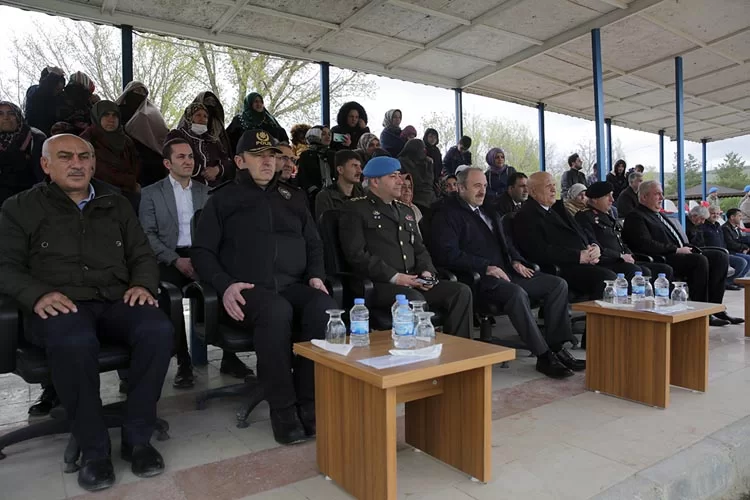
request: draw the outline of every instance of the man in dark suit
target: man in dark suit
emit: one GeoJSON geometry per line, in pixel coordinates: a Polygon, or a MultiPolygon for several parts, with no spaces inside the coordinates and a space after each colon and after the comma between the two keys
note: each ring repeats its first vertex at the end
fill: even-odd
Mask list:
{"type": "Polygon", "coordinates": [[[633,210],[638,206],[638,190],[640,185],[643,181],[643,174],[638,172],[631,172],[628,177],[628,187],[621,192],[616,201],[616,206],[619,218],[624,218],[633,210]]]}
{"type": "Polygon", "coordinates": [[[629,282],[637,271],[642,272],[644,276],[656,279],[659,273],[664,273],[669,281],[672,282],[673,272],[672,267],[662,263],[648,263],[644,262],[636,263],[631,251],[622,240],[621,234],[622,228],[619,222],[611,214],[614,186],[608,182],[595,182],[587,190],[588,207],[575,215],[576,222],[595,239],[601,250],[600,264],[617,273],[623,273],[629,282]]]}
{"type": "Polygon", "coordinates": [[[492,204],[497,211],[502,215],[517,212],[528,198],[528,177],[523,172],[515,172],[508,177],[508,186],[506,192],[499,197],[492,204]]]}
{"type": "Polygon", "coordinates": [[[572,371],[585,370],[585,361],[576,360],[562,345],[573,339],[568,315],[567,284],[562,278],[542,273],[536,273],[524,263],[523,259],[513,248],[506,245],[499,214],[482,208],[486,193],[487,182],[482,169],[471,167],[458,173],[458,196],[446,199],[432,219],[431,244],[432,255],[436,263],[451,270],[480,273],[481,277],[477,299],[498,305],[509,317],[515,329],[537,359],[537,370],[553,378],[562,378],[572,375],[572,371]],[[531,310],[530,300],[541,300],[544,304],[545,336],[541,333],[531,310]]]}
{"type": "Polygon", "coordinates": [[[581,184],[586,186],[586,177],[582,170],[582,161],[580,157],[577,153],[573,153],[568,159],[569,170],[564,172],[561,178],[561,198],[564,200],[568,191],[574,184],[581,184]]]}
{"type": "Polygon", "coordinates": [[[514,240],[522,255],[541,266],[559,266],[560,276],[568,283],[568,287],[580,293],[600,298],[605,285],[603,280],[613,280],[617,277],[613,271],[598,265],[601,255],[600,248],[587,233],[580,228],[561,202],[556,202],[556,187],[554,178],[548,172],[536,172],[529,177],[529,198],[514,218],[514,240]]]}
{"type": "Polygon", "coordinates": [[[750,269],[750,245],[748,245],[746,237],[740,228],[743,214],[742,211],[736,208],[728,209],[726,214],[727,218],[727,222],[723,224],[722,229],[727,249],[734,255],[744,259],[748,264],[747,269],[750,269]]]}
{"type": "MultiPolygon", "coordinates": [[[[702,302],[722,303],[724,292],[724,285],[728,268],[728,255],[724,252],[707,250],[702,252],[685,241],[677,228],[668,218],[663,216],[660,212],[664,198],[661,184],[656,181],[644,181],[639,188],[639,206],[629,214],[625,221],[623,235],[624,240],[633,251],[646,254],[663,256],[668,264],[673,268],[676,275],[685,277],[689,287],[691,299],[702,302]]],[[[710,317],[711,326],[723,326],[738,318],[732,318],[723,312],[710,317]]]]}
{"type": "Polygon", "coordinates": [[[390,307],[396,294],[405,294],[409,300],[426,300],[432,309],[440,309],[445,312],[445,332],[466,338],[471,338],[472,316],[472,292],[466,285],[443,280],[435,285],[422,281],[436,276],[436,270],[421,237],[416,219],[411,207],[395,202],[400,196],[403,183],[398,160],[388,157],[375,157],[368,162],[363,172],[368,184],[368,195],[343,203],[339,229],[341,249],[345,258],[355,273],[374,282],[374,297],[372,307],[379,308],[390,307]]]}

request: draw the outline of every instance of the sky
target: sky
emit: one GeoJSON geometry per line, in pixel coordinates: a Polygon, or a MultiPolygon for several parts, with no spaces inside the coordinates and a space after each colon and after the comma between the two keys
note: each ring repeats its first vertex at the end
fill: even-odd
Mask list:
{"type": "MultiPolygon", "coordinates": [[[[413,124],[421,132],[422,119],[434,113],[454,114],[454,91],[383,77],[371,76],[374,91],[371,98],[358,100],[367,109],[372,130],[381,131],[382,118],[388,109],[399,108],[403,113],[402,125],[413,124]]],[[[594,141],[595,127],[594,122],[547,111],[545,117],[545,128],[547,144],[553,144],[557,153],[566,156],[574,152],[576,144],[594,141]]],[[[476,95],[463,94],[463,112],[486,118],[502,118],[521,123],[536,133],[538,129],[538,113],[536,108],[529,107],[476,95]]],[[[613,142],[619,139],[629,165],[642,164],[648,166],[658,166],[659,137],[655,134],[612,126],[613,142]]],[[[0,16],[4,21],[3,26],[17,36],[33,33],[32,19],[42,20],[47,25],[53,25],[49,16],[0,5],[0,16]]],[[[715,168],[729,151],[739,153],[750,165],[750,135],[731,139],[708,143],[707,150],[708,169],[715,168]]],[[[667,171],[673,170],[672,161],[676,148],[676,142],[665,140],[665,166],[667,171]]],[[[0,75],[16,70],[8,59],[7,51],[1,51],[0,56],[0,75]]],[[[685,154],[693,154],[696,158],[701,159],[701,144],[685,141],[685,154]]],[[[336,110],[331,110],[331,115],[335,116],[336,110]]],[[[509,157],[508,161],[511,165],[514,161],[509,157]]]]}

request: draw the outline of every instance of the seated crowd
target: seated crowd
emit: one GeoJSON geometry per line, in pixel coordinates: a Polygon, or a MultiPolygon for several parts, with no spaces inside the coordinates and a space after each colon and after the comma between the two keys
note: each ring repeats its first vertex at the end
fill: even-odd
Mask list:
{"type": "MultiPolygon", "coordinates": [[[[184,324],[175,326],[155,304],[159,279],[181,288],[197,279],[215,288],[222,300],[222,321],[253,333],[259,379],[269,406],[274,438],[281,444],[297,443],[316,435],[313,362],[292,354],[292,343],[325,337],[326,310],[339,308],[325,286],[324,247],[317,227],[323,213],[336,211],[341,254],[352,273],[375,284],[370,308],[388,309],[398,293],[440,312],[445,332],[471,339],[474,313],[490,305],[506,315],[537,361],[536,370],[552,378],[565,378],[586,367],[564,347],[573,340],[569,311],[570,296],[599,298],[606,281],[620,274],[686,278],[693,300],[722,303],[730,263],[738,276],[750,268],[750,243],[739,229],[743,212],[730,210],[722,227],[717,209],[692,211],[686,233],[662,212],[662,187],[619,161],[605,183],[584,175],[579,155],[571,155],[558,200],[555,178],[542,171],[528,176],[507,164],[505,152],[496,146],[485,155],[486,167],[472,166],[471,138],[464,137],[441,157],[438,131],[427,128],[421,140],[413,126],[401,128],[402,112],[396,108],[386,112],[380,137],[370,132],[366,110],[356,102],[346,102],[338,112],[336,126],[295,124],[289,135],[265,107],[262,95],[250,92],[241,111],[226,128],[224,108],[215,94],[203,91],[187,107],[177,127],[170,131],[143,83],[130,82],[115,102],[97,99],[89,77],[76,72],[67,83],[61,69],[49,67],[26,95],[26,115],[16,104],[0,100],[0,292],[15,298],[30,319],[31,340],[46,351],[52,376],[30,414],[43,416],[60,403],[74,423],[72,431],[83,452],[78,484],[92,491],[114,484],[110,442],[99,399],[98,339],[109,339],[129,345],[133,356],[120,388],[128,395],[120,452],[141,478],[162,473],[165,461],[149,441],[156,422],[156,406],[172,355],[177,358],[176,388],[189,388],[195,383],[184,324]],[[432,279],[443,270],[477,277],[477,284],[432,279]],[[532,310],[541,304],[544,327],[540,328],[532,310]],[[639,255],[661,256],[655,263],[639,255]]],[[[242,379],[252,372],[234,353],[224,351],[220,371],[242,379]]],[[[743,322],[722,312],[711,317],[712,326],[743,322]]]]}

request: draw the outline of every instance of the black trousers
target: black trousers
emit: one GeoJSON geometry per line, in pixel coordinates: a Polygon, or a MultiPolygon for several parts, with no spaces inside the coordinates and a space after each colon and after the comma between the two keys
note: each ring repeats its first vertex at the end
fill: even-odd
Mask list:
{"type": "Polygon", "coordinates": [[[704,250],[702,254],[693,253],[689,254],[674,254],[666,256],[667,263],[674,269],[674,274],[678,277],[686,279],[689,289],[690,300],[720,304],[723,300],[725,288],[725,283],[729,262],[727,253],[715,250],[704,250]]]}
{"type": "Polygon", "coordinates": [[[102,416],[98,357],[101,339],[109,343],[120,343],[131,348],[131,361],[129,367],[129,391],[127,396],[125,420],[122,429],[122,439],[132,445],[147,444],[153,432],[156,419],[156,405],[159,398],[173,348],[173,326],[168,317],[157,307],[146,305],[131,306],[120,300],[113,302],[84,301],[75,303],[79,311],[42,319],[35,314],[31,320],[32,337],[35,344],[45,348],[54,386],[72,423],[72,432],[81,447],[85,458],[102,458],[110,452],[109,435],[102,416]]]}
{"type": "Polygon", "coordinates": [[[510,272],[511,282],[485,275],[480,282],[478,300],[499,305],[508,317],[521,338],[534,355],[538,356],[550,350],[559,351],[564,342],[573,340],[568,310],[568,287],[566,282],[558,277],[543,273],[539,273],[528,279],[510,272]],[[543,311],[545,324],[545,332],[543,336],[531,311],[531,301],[542,301],[544,305],[543,311]]]}
{"type": "Polygon", "coordinates": [[[324,338],[328,319],[326,309],[338,309],[336,302],[329,296],[321,291],[302,284],[294,284],[277,293],[273,291],[257,287],[241,292],[247,304],[241,307],[245,315],[242,322],[237,323],[227,317],[227,320],[252,331],[257,359],[257,370],[259,381],[263,384],[266,398],[271,409],[283,409],[298,403],[314,402],[314,362],[300,356],[293,355],[292,343],[324,338]]]}
{"type": "Polygon", "coordinates": [[[469,287],[461,283],[446,281],[441,281],[428,291],[424,291],[389,283],[374,283],[373,302],[372,306],[378,308],[390,308],[394,303],[395,295],[404,294],[408,300],[425,300],[431,309],[439,309],[443,315],[444,320],[443,331],[464,338],[471,338],[473,316],[472,301],[472,293],[469,287]]]}
{"type": "Polygon", "coordinates": [[[605,286],[604,280],[616,280],[616,273],[610,269],[601,265],[579,264],[560,266],[560,277],[566,281],[569,289],[583,295],[588,295],[598,300],[602,297],[605,286]]]}
{"type": "MultiPolygon", "coordinates": [[[[174,344],[176,357],[179,365],[190,364],[191,360],[189,353],[184,317],[176,322],[174,344]]],[[[193,281],[183,274],[174,266],[161,263],[159,264],[160,280],[172,284],[181,289],[193,281]]]]}

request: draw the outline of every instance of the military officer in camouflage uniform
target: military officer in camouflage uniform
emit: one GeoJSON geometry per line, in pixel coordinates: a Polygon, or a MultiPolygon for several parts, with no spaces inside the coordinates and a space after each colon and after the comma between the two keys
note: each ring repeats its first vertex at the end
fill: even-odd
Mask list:
{"type": "Polygon", "coordinates": [[[403,183],[399,161],[390,157],[378,157],[370,160],[362,173],[368,183],[368,195],[343,203],[340,223],[340,242],[345,258],[356,274],[374,281],[374,303],[369,305],[376,308],[390,307],[396,294],[405,294],[409,300],[426,300],[432,310],[439,309],[444,313],[444,332],[467,338],[471,338],[472,302],[472,292],[466,285],[442,280],[434,286],[419,279],[435,277],[436,271],[431,258],[422,240],[414,213],[411,208],[395,201],[400,195],[403,183]]]}
{"type": "Polygon", "coordinates": [[[608,182],[596,182],[587,189],[588,207],[577,213],[575,217],[578,224],[595,239],[601,250],[600,265],[608,268],[617,273],[624,273],[629,282],[636,271],[641,271],[645,277],[657,277],[659,273],[664,273],[671,283],[673,274],[671,266],[661,263],[635,262],[633,255],[623,241],[621,235],[622,228],[619,222],[611,214],[611,208],[614,201],[613,194],[613,185],[608,182]]]}

